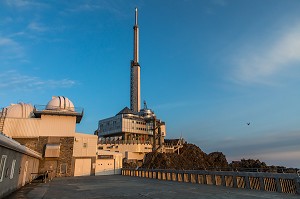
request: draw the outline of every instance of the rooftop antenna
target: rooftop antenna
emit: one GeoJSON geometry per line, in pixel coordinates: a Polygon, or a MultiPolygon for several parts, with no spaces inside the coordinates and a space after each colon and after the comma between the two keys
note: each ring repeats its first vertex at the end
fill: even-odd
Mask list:
{"type": "Polygon", "coordinates": [[[139,9],[135,8],[135,25],[139,24],[138,23],[138,10],[139,9]]]}

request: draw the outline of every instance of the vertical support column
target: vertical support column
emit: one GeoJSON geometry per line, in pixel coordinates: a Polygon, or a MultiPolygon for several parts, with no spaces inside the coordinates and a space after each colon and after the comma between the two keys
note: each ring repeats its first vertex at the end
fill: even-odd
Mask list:
{"type": "Polygon", "coordinates": [[[181,177],[181,182],[184,182],[184,173],[179,173],[178,175],[182,176],[181,177]]]}
{"type": "Polygon", "coordinates": [[[173,175],[172,174],[172,180],[174,181],[178,181],[178,173],[175,171],[173,175]],[[174,176],[176,178],[173,179],[174,176]]]}
{"type": "Polygon", "coordinates": [[[282,189],[281,185],[280,180],[277,176],[275,179],[276,184],[276,188],[277,192],[282,193],[282,189]]]}
{"type": "Polygon", "coordinates": [[[187,176],[188,179],[187,179],[189,183],[191,183],[192,175],[191,177],[192,174],[191,173],[187,173],[188,178],[187,176]]]}
{"type": "Polygon", "coordinates": [[[235,175],[232,176],[233,184],[233,188],[238,188],[237,180],[237,176],[235,175]]]}
{"type": "Polygon", "coordinates": [[[203,184],[207,184],[207,178],[206,174],[203,174],[203,184]]]}
{"type": "Polygon", "coordinates": [[[215,174],[212,174],[211,177],[213,186],[214,185],[216,185],[216,181],[215,176],[216,178],[215,174]]]}
{"type": "Polygon", "coordinates": [[[198,178],[198,174],[197,173],[193,174],[195,175],[195,183],[198,184],[199,182],[198,178]]]}
{"type": "Polygon", "coordinates": [[[260,186],[260,190],[263,191],[265,190],[264,177],[259,177],[260,186]]]}
{"type": "Polygon", "coordinates": [[[221,175],[221,182],[222,186],[226,186],[225,175],[221,175]]]}
{"type": "Polygon", "coordinates": [[[298,177],[294,179],[294,183],[296,188],[296,194],[300,194],[300,187],[299,182],[300,184],[300,178],[298,177]]]}
{"type": "Polygon", "coordinates": [[[249,176],[246,175],[244,178],[245,178],[245,187],[246,189],[250,189],[250,185],[249,176]]]}

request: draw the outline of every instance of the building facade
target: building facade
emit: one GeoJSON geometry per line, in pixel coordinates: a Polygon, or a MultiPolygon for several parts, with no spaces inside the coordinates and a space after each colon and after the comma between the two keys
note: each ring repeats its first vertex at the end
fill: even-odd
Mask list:
{"type": "Polygon", "coordinates": [[[71,176],[94,175],[95,171],[97,154],[97,136],[85,134],[76,133],[76,124],[80,122],[83,116],[83,108],[76,108],[68,98],[60,96],[52,98],[47,105],[37,105],[33,106],[29,104],[22,103],[14,104],[2,109],[0,116],[2,122],[0,126],[4,134],[12,138],[27,147],[41,154],[43,158],[40,160],[39,167],[39,172],[51,171],[53,175],[58,177],[71,176]]]}

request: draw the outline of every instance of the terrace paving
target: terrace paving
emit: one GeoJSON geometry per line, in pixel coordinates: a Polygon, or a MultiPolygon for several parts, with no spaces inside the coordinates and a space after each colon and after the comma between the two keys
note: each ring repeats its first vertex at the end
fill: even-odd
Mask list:
{"type": "Polygon", "coordinates": [[[300,198],[300,195],[286,194],[280,193],[249,190],[210,185],[205,185],[189,183],[166,181],[154,179],[115,175],[109,176],[98,176],[76,177],[55,178],[50,183],[36,183],[28,184],[6,198],[14,199],[21,198],[39,199],[40,198],[47,199],[49,198],[54,199],[73,198],[71,199],[96,198],[111,199],[115,198],[122,199],[150,198],[157,199],[161,198],[186,199],[230,199],[253,199],[257,198],[262,199],[272,199],[276,198],[281,199],[289,199],[300,198]]]}

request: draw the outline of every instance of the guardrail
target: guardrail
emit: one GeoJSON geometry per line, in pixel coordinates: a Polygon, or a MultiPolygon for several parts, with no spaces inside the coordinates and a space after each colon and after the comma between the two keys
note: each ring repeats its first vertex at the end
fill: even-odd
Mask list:
{"type": "Polygon", "coordinates": [[[245,172],[223,171],[216,171],[194,170],[175,170],[145,169],[122,169],[122,175],[148,178],[152,178],[162,180],[167,180],[172,181],[193,183],[211,185],[222,186],[236,188],[248,189],[266,191],[270,191],[284,193],[296,194],[300,194],[300,178],[297,174],[275,173],[253,172],[245,172]]]}
{"type": "Polygon", "coordinates": [[[145,144],[150,145],[151,143],[150,141],[146,141],[134,140],[100,140],[99,139],[98,144],[103,144],[101,145],[108,144],[145,144]]]}
{"type": "Polygon", "coordinates": [[[54,174],[53,170],[47,170],[47,171],[40,173],[31,173],[30,179],[30,183],[37,180],[41,180],[41,182],[47,183],[47,179],[49,183],[51,181],[52,181],[54,177],[55,174],[54,174]]]}

